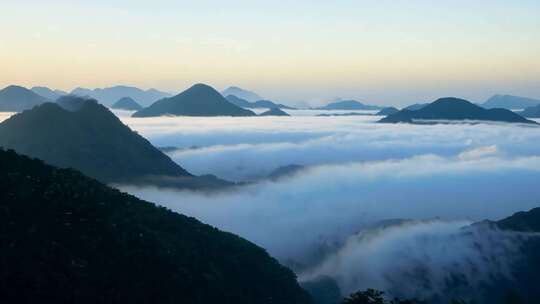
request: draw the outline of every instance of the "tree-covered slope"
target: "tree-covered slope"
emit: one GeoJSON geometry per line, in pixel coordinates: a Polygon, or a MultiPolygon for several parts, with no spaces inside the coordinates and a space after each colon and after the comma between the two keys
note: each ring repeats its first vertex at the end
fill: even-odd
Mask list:
{"type": "Polygon", "coordinates": [[[0,303],[239,303],[308,303],[309,299],[296,282],[294,274],[268,255],[264,250],[233,234],[222,232],[195,219],[181,215],[108,187],[73,170],[56,168],[10,151],[0,150],[0,303]]]}
{"type": "Polygon", "coordinates": [[[156,176],[191,177],[191,175],[160,151],[151,145],[146,139],[134,132],[125,125],[112,113],[108,109],[94,101],[90,100],[79,105],[76,109],[69,111],[54,103],[45,103],[33,109],[13,116],[0,124],[0,147],[11,148],[22,154],[41,159],[50,164],[61,167],[71,167],[103,182],[127,182],[145,176],[156,176]]]}

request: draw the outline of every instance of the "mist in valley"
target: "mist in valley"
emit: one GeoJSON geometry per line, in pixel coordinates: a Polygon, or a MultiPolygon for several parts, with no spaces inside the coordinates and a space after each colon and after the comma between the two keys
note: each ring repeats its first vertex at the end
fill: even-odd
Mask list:
{"type": "Polygon", "coordinates": [[[149,139],[154,145],[177,147],[167,152],[171,158],[195,174],[214,174],[221,178],[249,183],[233,190],[214,193],[206,193],[149,187],[119,186],[123,190],[181,213],[196,217],[204,222],[237,234],[257,244],[295,270],[302,282],[325,276],[335,280],[343,294],[370,287],[386,290],[396,296],[433,298],[442,292],[449,280],[457,275],[468,283],[459,292],[465,295],[489,278],[509,277],[508,267],[515,261],[522,235],[503,232],[490,228],[470,228],[470,224],[487,219],[496,220],[537,206],[540,193],[537,183],[540,178],[540,128],[497,123],[436,125],[428,126],[375,124],[375,117],[364,116],[331,118],[296,116],[270,119],[240,118],[169,118],[160,120],[123,118],[126,123],[149,139]],[[264,178],[277,168],[292,164],[301,165],[304,169],[277,179],[264,178]],[[420,270],[419,280],[406,279],[420,270]],[[190,147],[188,143],[199,142],[200,146],[190,147]]]}

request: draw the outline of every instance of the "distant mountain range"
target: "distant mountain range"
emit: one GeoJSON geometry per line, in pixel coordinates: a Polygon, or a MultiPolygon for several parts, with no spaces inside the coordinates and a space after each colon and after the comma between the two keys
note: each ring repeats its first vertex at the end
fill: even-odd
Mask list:
{"type": "Polygon", "coordinates": [[[221,92],[222,96],[226,96],[233,95],[240,98],[250,102],[254,102],[260,100],[264,99],[263,98],[257,94],[251,91],[245,90],[241,88],[233,86],[228,88],[221,92]]]}
{"type": "Polygon", "coordinates": [[[0,149],[0,231],[2,237],[0,265],[0,303],[194,303],[203,304],[226,303],[248,304],[257,303],[288,304],[310,304],[310,298],[300,287],[293,272],[281,265],[263,249],[233,234],[220,231],[193,218],[179,214],[108,187],[71,169],[58,169],[33,159],[0,149]]]}
{"type": "Polygon", "coordinates": [[[528,118],[540,118],[540,104],[537,105],[532,107],[529,107],[518,113],[521,115],[528,118]]]}
{"type": "Polygon", "coordinates": [[[52,101],[42,96],[37,94],[31,90],[25,88],[20,86],[12,85],[0,90],[0,112],[21,112],[32,108],[43,103],[52,101]]]}
{"type": "Polygon", "coordinates": [[[387,123],[397,123],[401,122],[412,123],[435,123],[439,121],[465,120],[490,121],[536,124],[534,121],[528,120],[517,114],[505,109],[485,109],[470,102],[462,99],[454,98],[442,98],[418,110],[414,111],[404,109],[396,113],[383,118],[378,122],[387,123]]]}
{"type": "Polygon", "coordinates": [[[242,108],[231,103],[212,87],[204,84],[197,84],[177,95],[169,98],[161,99],[150,106],[139,111],[133,114],[133,117],[151,117],[168,115],[179,116],[256,116],[254,112],[242,108]]]}
{"type": "Polygon", "coordinates": [[[144,90],[135,87],[125,86],[112,86],[114,87],[90,89],[82,88],[77,88],[70,92],[71,94],[81,96],[87,96],[96,99],[101,103],[109,107],[123,97],[129,97],[133,99],[143,106],[147,106],[160,99],[170,97],[171,94],[154,89],[144,90]]]}
{"type": "Polygon", "coordinates": [[[233,184],[210,177],[195,177],[179,166],[162,152],[151,145],[148,141],[125,125],[105,107],[94,101],[72,96],[66,101],[78,106],[68,111],[55,103],[46,103],[24,112],[13,116],[0,124],[0,147],[13,149],[22,154],[41,159],[52,165],[64,168],[74,168],[105,183],[114,183],[166,185],[181,188],[202,188],[211,189],[233,184]]]}
{"type": "Polygon", "coordinates": [[[228,101],[240,107],[253,109],[256,108],[266,108],[271,109],[275,108],[286,109],[296,109],[282,104],[277,104],[269,100],[258,100],[254,102],[251,102],[233,95],[227,95],[226,98],[228,101]]]}
{"type": "Polygon", "coordinates": [[[60,97],[66,95],[70,94],[69,93],[61,90],[53,90],[47,87],[39,86],[35,86],[30,89],[37,94],[42,96],[52,101],[56,100],[60,97]]]}
{"type": "Polygon", "coordinates": [[[111,107],[113,109],[127,110],[136,111],[141,110],[143,107],[130,97],[123,97],[113,104],[111,107]]]}
{"type": "Polygon", "coordinates": [[[524,97],[515,96],[509,95],[495,95],[490,98],[485,102],[481,105],[485,108],[491,109],[492,108],[503,108],[511,110],[519,109],[523,109],[536,106],[540,104],[540,100],[524,97]]]}
{"type": "Polygon", "coordinates": [[[340,100],[342,101],[333,102],[326,105],[322,107],[317,108],[317,109],[324,110],[379,110],[383,108],[379,106],[369,105],[367,105],[355,100],[340,100]]]}
{"type": "Polygon", "coordinates": [[[258,115],[261,116],[290,116],[289,114],[278,108],[273,108],[260,114],[258,115]]]}

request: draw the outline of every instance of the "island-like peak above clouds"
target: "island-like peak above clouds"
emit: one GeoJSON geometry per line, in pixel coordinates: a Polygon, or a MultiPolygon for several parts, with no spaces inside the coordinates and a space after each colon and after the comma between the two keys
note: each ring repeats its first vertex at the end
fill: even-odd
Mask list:
{"type": "Polygon", "coordinates": [[[237,106],[231,103],[212,87],[205,84],[196,84],[179,94],[173,97],[161,99],[150,106],[139,111],[133,114],[133,117],[148,117],[169,115],[180,116],[255,116],[255,113],[237,106]]]}
{"type": "Polygon", "coordinates": [[[191,177],[190,174],[153,146],[145,139],[130,129],[105,107],[92,100],[88,100],[78,97],[71,97],[65,102],[70,105],[69,111],[54,103],[46,103],[24,112],[13,116],[0,124],[0,146],[13,149],[22,154],[41,159],[54,166],[75,168],[92,177],[104,182],[128,182],[149,176],[191,177]]]}
{"type": "Polygon", "coordinates": [[[503,108],[511,110],[520,109],[524,109],[528,107],[532,107],[540,104],[540,100],[536,99],[529,98],[510,95],[494,95],[481,105],[485,108],[503,108]]]}
{"type": "Polygon", "coordinates": [[[105,88],[88,89],[84,88],[76,88],[70,94],[82,96],[88,96],[97,99],[101,103],[107,106],[111,106],[115,102],[124,97],[129,97],[138,101],[143,106],[147,106],[160,99],[171,96],[169,93],[159,91],[155,89],[144,90],[134,87],[122,85],[105,88]]]}
{"type": "Polygon", "coordinates": [[[124,110],[137,111],[142,109],[143,107],[139,104],[133,99],[129,97],[124,97],[115,102],[110,108],[124,110]]]}
{"type": "Polygon", "coordinates": [[[20,112],[34,107],[43,103],[52,101],[28,89],[20,86],[12,85],[0,90],[0,112],[20,112]]]}
{"type": "Polygon", "coordinates": [[[385,108],[384,108],[378,112],[377,111],[376,115],[380,115],[385,116],[397,113],[398,111],[399,113],[399,109],[398,109],[394,107],[387,107],[385,108]]]}
{"type": "Polygon", "coordinates": [[[260,114],[258,115],[261,116],[290,116],[289,114],[282,110],[278,108],[273,108],[260,114]]]}
{"type": "Polygon", "coordinates": [[[253,102],[260,100],[264,99],[263,98],[257,94],[251,91],[247,90],[234,86],[228,88],[220,93],[224,96],[233,95],[240,98],[248,101],[253,102]]]}
{"type": "Polygon", "coordinates": [[[361,102],[354,100],[341,100],[339,101],[330,103],[325,106],[319,108],[317,109],[326,110],[379,110],[383,108],[379,106],[370,105],[367,105],[361,102]]]}
{"type": "Polygon", "coordinates": [[[234,95],[227,95],[226,98],[228,101],[240,107],[253,109],[256,108],[266,108],[271,109],[275,108],[286,109],[296,109],[282,104],[277,104],[272,101],[268,100],[258,100],[254,102],[250,102],[244,99],[238,97],[234,95]]]}
{"type": "Polygon", "coordinates": [[[463,120],[492,121],[516,123],[521,123],[536,124],[534,121],[528,120],[517,114],[509,110],[503,109],[485,109],[470,102],[462,99],[450,97],[448,98],[441,98],[430,104],[425,106],[419,110],[413,111],[405,109],[381,119],[379,122],[388,123],[396,123],[400,122],[413,123],[434,123],[438,120],[442,121],[449,120],[463,120]]]}
{"type": "MultiPolygon", "coordinates": [[[[233,234],[224,232],[186,216],[179,214],[108,187],[73,170],[58,169],[9,151],[0,150],[0,214],[2,243],[0,303],[196,303],[200,304],[229,303],[247,304],[254,303],[293,304],[309,304],[310,299],[297,283],[293,272],[282,266],[263,249],[233,234]]],[[[57,105],[48,104],[49,111],[61,110],[57,105]]]]}

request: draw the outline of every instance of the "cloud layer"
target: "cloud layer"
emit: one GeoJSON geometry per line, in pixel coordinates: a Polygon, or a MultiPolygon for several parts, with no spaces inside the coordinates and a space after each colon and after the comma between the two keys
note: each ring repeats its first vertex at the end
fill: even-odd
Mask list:
{"type": "Polygon", "coordinates": [[[397,125],[375,124],[375,116],[331,117],[294,116],[281,118],[198,118],[122,119],[156,145],[186,148],[197,144],[197,149],[180,149],[170,153],[172,158],[191,172],[198,174],[210,173],[232,180],[260,180],[256,183],[232,191],[211,194],[144,187],[122,186],[124,190],[244,237],[267,249],[269,253],[291,266],[306,280],[321,275],[328,275],[335,279],[344,293],[368,287],[374,287],[391,291],[394,295],[430,297],[437,294],[450,266],[473,286],[479,282],[472,279],[471,269],[480,270],[479,278],[497,275],[505,276],[505,266],[512,261],[504,257],[497,266],[486,262],[495,254],[506,257],[515,253],[513,236],[502,235],[496,231],[486,231],[463,235],[462,226],[485,219],[499,219],[540,205],[540,128],[503,124],[397,125]],[[296,175],[273,181],[260,179],[275,169],[291,163],[309,166],[296,175]],[[374,225],[390,219],[411,219],[416,221],[383,229],[373,229],[374,225]],[[407,280],[418,268],[431,273],[423,281],[407,280]],[[432,285],[431,294],[419,294],[425,281],[432,285]],[[482,244],[487,251],[473,249],[474,244],[482,244]],[[418,264],[424,258],[430,262],[418,264]]]}

